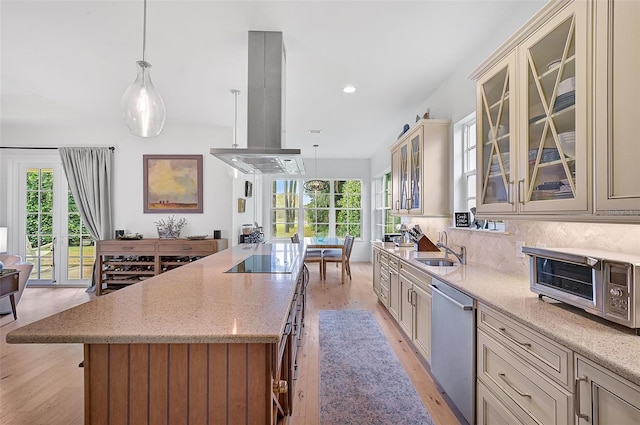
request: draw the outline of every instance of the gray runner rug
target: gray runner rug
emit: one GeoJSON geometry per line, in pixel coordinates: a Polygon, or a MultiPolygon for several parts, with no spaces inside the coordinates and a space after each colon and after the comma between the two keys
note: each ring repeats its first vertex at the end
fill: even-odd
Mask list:
{"type": "Polygon", "coordinates": [[[364,310],[319,310],[319,358],[320,380],[320,425],[345,425],[349,424],[366,425],[433,425],[432,420],[406,373],[386,339],[371,312],[364,310]]]}

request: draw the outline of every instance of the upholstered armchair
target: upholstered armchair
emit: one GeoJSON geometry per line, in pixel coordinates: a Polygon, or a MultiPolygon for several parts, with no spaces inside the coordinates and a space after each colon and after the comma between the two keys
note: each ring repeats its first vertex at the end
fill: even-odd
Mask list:
{"type": "MultiPolygon", "coordinates": [[[[20,256],[14,255],[0,254],[0,261],[4,264],[4,268],[15,269],[20,272],[19,279],[19,291],[14,295],[16,306],[17,306],[28,279],[33,267],[32,263],[24,262],[20,256]]],[[[5,297],[0,300],[0,314],[7,314],[12,312],[9,297],[5,297]]]]}

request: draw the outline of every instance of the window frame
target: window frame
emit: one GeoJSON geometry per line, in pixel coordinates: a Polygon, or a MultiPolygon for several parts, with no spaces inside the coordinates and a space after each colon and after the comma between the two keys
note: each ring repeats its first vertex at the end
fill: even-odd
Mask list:
{"type": "MultiPolygon", "coordinates": [[[[335,203],[335,182],[359,181],[360,185],[360,208],[348,208],[351,210],[358,210],[360,217],[360,235],[354,239],[362,241],[364,237],[364,211],[363,207],[365,184],[362,178],[319,178],[322,180],[329,182],[329,191],[325,193],[329,199],[329,207],[309,208],[305,208],[305,196],[308,196],[304,189],[304,182],[311,179],[299,178],[279,178],[275,176],[271,179],[270,200],[269,227],[273,240],[284,240],[290,236],[277,236],[278,232],[274,228],[274,211],[279,210],[283,210],[286,208],[276,208],[274,204],[274,187],[277,187],[278,181],[297,181],[297,188],[296,192],[298,201],[296,209],[295,233],[302,234],[303,238],[307,224],[305,220],[307,211],[315,209],[322,211],[327,210],[329,219],[328,229],[326,237],[336,237],[336,211],[343,208],[336,208],[335,203]]],[[[312,224],[317,226],[317,223],[312,224]]]]}

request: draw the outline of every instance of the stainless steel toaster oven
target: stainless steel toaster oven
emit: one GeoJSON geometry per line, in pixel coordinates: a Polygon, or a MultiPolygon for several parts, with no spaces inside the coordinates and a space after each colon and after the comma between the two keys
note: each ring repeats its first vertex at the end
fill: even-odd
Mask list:
{"type": "Polygon", "coordinates": [[[543,248],[523,247],[522,252],[530,256],[530,289],[541,297],[546,296],[581,308],[590,313],[619,324],[635,329],[640,336],[640,256],[592,249],[568,248],[543,248]]]}

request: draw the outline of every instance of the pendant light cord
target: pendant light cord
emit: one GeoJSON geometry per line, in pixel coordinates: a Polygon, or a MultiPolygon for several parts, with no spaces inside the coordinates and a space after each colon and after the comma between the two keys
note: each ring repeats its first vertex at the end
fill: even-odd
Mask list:
{"type": "Polygon", "coordinates": [[[237,113],[238,95],[240,94],[240,90],[234,89],[230,92],[234,94],[235,98],[234,120],[234,128],[233,139],[234,139],[232,147],[235,149],[238,147],[237,140],[237,113]]]}
{"type": "Polygon", "coordinates": [[[142,59],[143,63],[145,61],[146,41],[146,25],[147,5],[147,0],[144,0],[143,15],[143,46],[142,59]]]}
{"type": "Polygon", "coordinates": [[[317,174],[318,176],[317,169],[317,147],[319,146],[318,144],[314,144],[314,158],[315,174],[316,180],[318,179],[317,174]]]}

